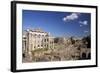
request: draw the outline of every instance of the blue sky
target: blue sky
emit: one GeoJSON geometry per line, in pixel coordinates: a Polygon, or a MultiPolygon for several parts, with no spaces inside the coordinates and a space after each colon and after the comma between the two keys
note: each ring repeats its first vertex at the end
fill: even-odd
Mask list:
{"type": "Polygon", "coordinates": [[[46,32],[50,32],[52,36],[57,37],[66,37],[64,36],[68,37],[66,36],[71,37],[69,36],[82,37],[88,35],[90,35],[91,30],[90,32],[91,27],[90,29],[91,25],[91,14],[89,13],[84,13],[68,12],[63,12],[47,11],[43,11],[27,10],[23,10],[22,21],[23,30],[25,30],[29,28],[29,29],[40,28],[44,31],[46,32]]]}

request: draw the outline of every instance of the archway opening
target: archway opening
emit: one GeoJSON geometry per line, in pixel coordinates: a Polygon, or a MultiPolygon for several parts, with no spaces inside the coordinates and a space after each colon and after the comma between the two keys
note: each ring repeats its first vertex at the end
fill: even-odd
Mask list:
{"type": "Polygon", "coordinates": [[[82,53],[82,59],[86,59],[86,53],[82,53]]]}

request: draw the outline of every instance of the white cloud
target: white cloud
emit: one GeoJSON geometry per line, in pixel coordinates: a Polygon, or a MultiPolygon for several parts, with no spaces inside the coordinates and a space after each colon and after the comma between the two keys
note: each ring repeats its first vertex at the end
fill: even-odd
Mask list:
{"type": "Polygon", "coordinates": [[[63,18],[63,21],[66,21],[78,19],[79,15],[79,13],[73,13],[69,15],[68,15],[63,18]]]}
{"type": "Polygon", "coordinates": [[[86,21],[79,21],[80,24],[84,25],[88,25],[88,21],[84,20],[86,21]]]}
{"type": "Polygon", "coordinates": [[[80,25],[81,28],[83,25],[80,25]]]}
{"type": "Polygon", "coordinates": [[[88,33],[87,29],[86,31],[85,29],[84,33],[88,33]]]}

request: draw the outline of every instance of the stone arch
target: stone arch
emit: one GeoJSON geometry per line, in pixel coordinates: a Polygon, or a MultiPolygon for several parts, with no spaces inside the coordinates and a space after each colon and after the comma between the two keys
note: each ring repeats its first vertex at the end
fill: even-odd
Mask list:
{"type": "Polygon", "coordinates": [[[86,59],[86,53],[83,52],[82,55],[82,59],[86,59]]]}

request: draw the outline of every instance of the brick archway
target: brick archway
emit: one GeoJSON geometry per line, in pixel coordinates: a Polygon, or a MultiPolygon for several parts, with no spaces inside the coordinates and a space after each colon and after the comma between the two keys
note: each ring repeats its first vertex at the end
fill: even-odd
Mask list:
{"type": "Polygon", "coordinates": [[[80,59],[91,59],[91,51],[90,50],[92,49],[86,48],[81,48],[80,51],[80,59]]]}

